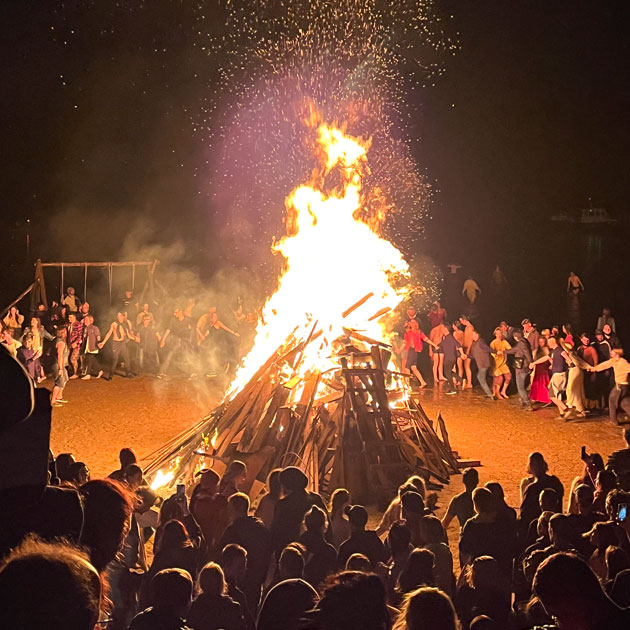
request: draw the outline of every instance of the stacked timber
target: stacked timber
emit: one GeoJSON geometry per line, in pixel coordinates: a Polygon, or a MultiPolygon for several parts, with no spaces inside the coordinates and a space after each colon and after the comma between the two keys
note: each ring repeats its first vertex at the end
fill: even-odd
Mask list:
{"type": "Polygon", "coordinates": [[[301,364],[305,346],[317,339],[316,324],[303,342],[292,338],[263,364],[245,386],[233,393],[206,417],[149,456],[150,462],[145,471],[155,487],[166,491],[178,483],[192,484],[200,468],[213,467],[220,473],[229,462],[237,459],[247,463],[248,478],[243,489],[255,498],[270,470],[291,465],[299,466],[308,476],[312,490],[327,493],[338,487],[347,487],[355,501],[367,504],[389,500],[403,480],[411,474],[420,473],[446,484],[451,474],[459,472],[458,462],[451,448],[442,417],[434,424],[411,394],[410,376],[388,369],[391,353],[388,345],[366,337],[356,330],[344,329],[345,336],[335,343],[334,367],[323,372],[316,369],[303,371],[301,364]]]}

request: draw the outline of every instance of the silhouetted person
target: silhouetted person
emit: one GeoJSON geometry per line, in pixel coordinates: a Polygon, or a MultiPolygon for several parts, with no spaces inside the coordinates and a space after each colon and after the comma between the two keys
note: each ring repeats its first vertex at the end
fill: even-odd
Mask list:
{"type": "Polygon", "coordinates": [[[437,588],[423,587],[409,593],[403,604],[399,617],[394,626],[394,630],[457,630],[455,610],[452,603],[448,596],[437,588]]]}
{"type": "Polygon", "coordinates": [[[548,614],[556,618],[562,628],[585,630],[624,630],[630,627],[630,609],[623,610],[607,596],[596,576],[584,561],[573,555],[564,553],[557,553],[546,559],[539,567],[534,578],[533,589],[548,614]]]}
{"type": "Polygon", "coordinates": [[[312,586],[303,580],[299,579],[290,579],[281,582],[274,586],[267,594],[262,604],[258,618],[256,630],[299,630],[301,626],[301,621],[307,612],[313,609],[318,600],[318,594],[312,586]]]}
{"type": "Polygon", "coordinates": [[[273,548],[279,554],[289,543],[298,541],[304,516],[312,505],[317,505],[326,511],[325,505],[319,495],[306,490],[308,479],[298,467],[286,467],[280,474],[280,481],[285,491],[285,496],[276,503],[271,531],[273,548]]]}
{"type": "Polygon", "coordinates": [[[556,493],[558,501],[558,505],[556,511],[561,511],[564,491],[564,487],[556,476],[548,474],[548,466],[542,454],[538,452],[534,452],[529,455],[528,472],[530,476],[521,480],[521,495],[522,499],[520,511],[520,517],[521,531],[526,532],[530,523],[540,515],[542,511],[539,502],[539,496],[542,490],[546,488],[552,488],[556,493]]]}
{"type": "Polygon", "coordinates": [[[250,504],[248,496],[242,493],[235,493],[228,500],[228,512],[231,523],[225,531],[218,546],[222,549],[231,544],[238,544],[247,551],[247,568],[243,579],[240,585],[247,598],[249,608],[252,614],[258,609],[262,586],[266,578],[272,554],[271,537],[269,532],[258,518],[249,515],[250,504]]]}
{"type": "Polygon", "coordinates": [[[239,604],[248,630],[253,630],[254,626],[253,612],[249,608],[248,602],[245,594],[241,587],[244,578],[247,570],[247,551],[239,545],[235,544],[229,544],[222,550],[220,563],[224,573],[228,590],[228,595],[239,604]]]}
{"type": "Polygon", "coordinates": [[[188,572],[193,579],[196,576],[199,563],[199,553],[190,539],[183,523],[177,520],[171,520],[165,524],[160,541],[159,549],[155,553],[150,569],[147,576],[149,580],[161,570],[169,568],[179,568],[188,572]]]}
{"type": "Polygon", "coordinates": [[[95,480],[89,482],[81,487],[80,492],[83,498],[84,512],[84,523],[80,542],[89,550],[90,560],[99,572],[103,571],[121,549],[133,510],[133,496],[123,485],[111,480],[95,480]]]}
{"type": "Polygon", "coordinates": [[[93,630],[98,619],[101,594],[101,582],[98,572],[90,563],[85,553],[65,543],[48,543],[32,536],[25,540],[0,562],[0,628],[8,630],[93,630]]]}
{"type": "Polygon", "coordinates": [[[199,474],[199,483],[193,490],[190,503],[190,511],[199,525],[203,533],[204,543],[204,550],[206,557],[216,557],[221,550],[219,542],[229,522],[227,502],[229,500],[218,492],[220,477],[213,469],[202,469],[199,474]]]}
{"type": "Polygon", "coordinates": [[[327,542],[324,535],[327,523],[327,517],[325,512],[317,506],[312,506],[304,518],[304,525],[306,530],[302,535],[299,542],[306,548],[307,559],[304,571],[304,579],[316,588],[325,580],[328,575],[335,571],[337,559],[337,553],[333,545],[327,542]]]}
{"type": "Polygon", "coordinates": [[[199,574],[198,583],[198,589],[199,593],[193,602],[187,618],[187,624],[195,630],[245,630],[246,626],[240,605],[227,595],[227,587],[222,569],[218,564],[211,562],[204,566],[199,574]]]}
{"type": "Polygon", "coordinates": [[[153,577],[150,584],[151,600],[152,605],[134,617],[128,630],[187,630],[184,620],[190,607],[193,589],[193,582],[191,577],[187,572],[180,569],[173,568],[161,571],[153,577]]]}
{"type": "Polygon", "coordinates": [[[109,478],[120,482],[124,481],[125,473],[126,470],[129,465],[137,463],[137,458],[132,448],[126,447],[121,449],[119,454],[120,468],[112,472],[109,476],[109,478]]]}
{"type": "Polygon", "coordinates": [[[317,619],[322,630],[386,630],[390,625],[390,618],[386,600],[386,591],[380,578],[373,574],[366,574],[353,571],[344,571],[329,578],[319,603],[317,619]]]}
{"type": "Polygon", "coordinates": [[[368,518],[367,510],[362,506],[356,505],[346,509],[346,513],[350,522],[351,532],[350,538],[341,545],[338,554],[337,563],[339,567],[344,567],[347,560],[353,553],[361,553],[370,559],[373,567],[380,562],[385,562],[387,558],[383,544],[375,531],[366,529],[368,518]]]}
{"type": "Polygon", "coordinates": [[[468,468],[463,471],[462,478],[462,482],[465,488],[465,491],[453,497],[450,502],[446,513],[442,520],[443,527],[446,530],[454,518],[457,518],[461,530],[467,521],[475,515],[475,512],[472,499],[472,494],[479,482],[479,476],[478,471],[474,468],[468,468]]]}

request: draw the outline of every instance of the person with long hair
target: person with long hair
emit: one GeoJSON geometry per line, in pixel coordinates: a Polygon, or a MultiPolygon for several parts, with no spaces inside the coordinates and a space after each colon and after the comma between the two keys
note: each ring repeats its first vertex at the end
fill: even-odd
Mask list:
{"type": "Polygon", "coordinates": [[[199,562],[198,552],[190,538],[184,524],[178,520],[169,520],[164,527],[159,546],[156,550],[148,575],[149,580],[161,570],[169,568],[179,568],[187,571],[194,578],[196,575],[199,562]]]}
{"type": "Polygon", "coordinates": [[[505,352],[511,349],[509,342],[504,339],[502,329],[498,326],[494,331],[494,338],[489,345],[493,351],[494,362],[492,391],[494,396],[498,399],[508,399],[507,392],[508,387],[511,380],[511,373],[507,363],[505,352]]]}
{"type": "Polygon", "coordinates": [[[329,507],[331,536],[331,541],[334,547],[338,550],[342,543],[350,537],[351,531],[349,520],[345,514],[345,508],[351,504],[351,494],[344,488],[337,488],[330,497],[329,507]]]}
{"type": "Polygon", "coordinates": [[[457,630],[457,624],[455,610],[449,597],[437,588],[421,587],[407,594],[404,600],[397,620],[394,625],[393,630],[457,630]]]}
{"type": "Polygon", "coordinates": [[[247,474],[247,467],[242,461],[234,460],[229,465],[222,477],[219,486],[219,493],[223,496],[227,498],[240,491],[240,485],[245,481],[247,474]]]}
{"type": "Polygon", "coordinates": [[[45,375],[44,370],[41,364],[41,358],[44,354],[44,340],[53,341],[54,337],[44,327],[39,317],[33,316],[30,320],[30,325],[24,330],[23,339],[30,334],[33,340],[33,350],[40,355],[37,360],[38,368],[38,376],[37,381],[38,383],[45,379],[45,375]]]}
{"type": "Polygon", "coordinates": [[[590,336],[585,332],[580,333],[580,343],[576,349],[576,353],[579,358],[587,364],[586,370],[584,374],[584,391],[587,401],[587,406],[590,408],[596,407],[600,398],[597,381],[598,375],[589,371],[588,366],[595,367],[599,361],[597,352],[591,342],[590,336]]]}
{"type": "Polygon", "coordinates": [[[233,600],[227,593],[227,586],[222,568],[213,561],[204,566],[199,574],[197,585],[197,595],[193,602],[187,618],[187,624],[194,630],[247,630],[240,604],[233,600]]]}
{"type": "Polygon", "coordinates": [[[2,322],[6,328],[12,329],[14,334],[14,338],[17,339],[21,336],[22,332],[22,327],[24,323],[24,315],[21,314],[16,306],[12,306],[7,313],[2,322]]]}
{"type": "Polygon", "coordinates": [[[533,358],[535,359],[529,367],[533,370],[532,374],[531,387],[529,396],[531,401],[540,403],[543,405],[550,405],[551,401],[548,390],[549,384],[549,369],[551,360],[546,336],[541,335],[538,339],[538,346],[533,358]]]}
{"type": "Polygon", "coordinates": [[[399,576],[396,591],[401,597],[423,586],[435,586],[435,580],[434,569],[435,557],[433,553],[426,549],[415,548],[410,554],[406,564],[399,576]]]}
{"type": "Polygon", "coordinates": [[[62,403],[68,402],[63,397],[63,391],[68,381],[67,365],[70,352],[66,341],[67,335],[67,331],[65,327],[59,327],[56,331],[56,336],[54,356],[54,361],[52,369],[53,380],[54,384],[51,397],[51,402],[52,406],[57,407],[62,406],[62,403]]]}

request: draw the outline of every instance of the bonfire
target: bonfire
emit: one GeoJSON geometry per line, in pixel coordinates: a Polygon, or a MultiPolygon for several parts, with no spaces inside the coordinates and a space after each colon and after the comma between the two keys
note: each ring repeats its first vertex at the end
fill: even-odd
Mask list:
{"type": "Polygon", "coordinates": [[[275,291],[265,303],[253,347],[239,367],[222,403],[203,419],[150,456],[152,460],[146,470],[154,488],[166,493],[178,483],[192,484],[199,469],[212,466],[220,472],[232,459],[246,461],[249,475],[244,488],[254,498],[260,491],[267,473],[273,468],[295,465],[305,470],[313,490],[325,492],[344,485],[356,500],[368,503],[387,499],[408,474],[419,471],[443,483],[460,468],[440,416],[433,424],[411,392],[410,376],[397,371],[392,360],[391,334],[396,308],[413,291],[406,262],[401,252],[380,234],[382,212],[370,217],[365,211],[362,182],[368,167],[369,141],[347,135],[344,128],[310,120],[315,140],[314,150],[321,163],[308,184],[297,187],[286,199],[286,235],[272,247],[286,261],[275,291]]]}

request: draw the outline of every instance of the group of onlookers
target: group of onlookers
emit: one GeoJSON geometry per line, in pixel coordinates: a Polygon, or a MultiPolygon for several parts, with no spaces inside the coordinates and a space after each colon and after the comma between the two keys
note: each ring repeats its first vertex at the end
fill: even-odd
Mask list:
{"type": "Polygon", "coordinates": [[[394,345],[403,371],[416,376],[422,389],[428,385],[422,371],[428,369],[423,354],[431,361],[433,384],[445,382],[447,395],[473,388],[473,367],[478,385],[490,400],[508,399],[510,386],[513,381],[522,406],[533,409],[554,404],[563,418],[583,417],[595,409],[608,409],[611,419],[617,423],[619,409],[630,415],[630,399],[628,395],[628,377],[630,365],[625,358],[614,320],[607,308],[603,309],[593,335],[586,332],[575,335],[570,324],[539,329],[526,317],[516,329],[503,320],[493,331],[493,339],[487,344],[468,316],[463,315],[451,323],[439,302],[435,302],[427,316],[431,328],[428,335],[422,332],[417,312],[409,308],[400,342],[394,345]]]}
{"type": "Polygon", "coordinates": [[[162,378],[175,371],[188,376],[223,376],[231,372],[240,356],[252,343],[257,321],[253,313],[246,313],[241,306],[230,312],[232,329],[220,319],[215,305],[201,313],[193,300],[189,300],[184,308],[176,307],[170,312],[155,304],[136,302],[132,291],[126,291],[112,322],[100,328],[88,302],[82,302],[71,286],[58,302],[53,302],[50,309],[39,303],[27,320],[14,305],[2,320],[1,344],[20,361],[36,383],[41,383],[49,374],[53,382],[53,406],[60,406],[66,402],[63,393],[68,380],[80,378],[84,380],[102,377],[109,380],[120,370],[127,377],[146,372],[162,378]]]}
{"type": "Polygon", "coordinates": [[[610,455],[606,464],[600,455],[582,452],[582,470],[573,481],[569,498],[540,453],[531,453],[517,511],[506,503],[501,483],[490,481],[481,486],[476,468],[463,471],[463,491],[452,498],[441,520],[436,517],[424,477],[412,475],[398,490],[377,527],[371,527],[367,509],[353,504],[348,490],[337,488],[326,503],[321,495],[308,490],[308,477],[295,466],[270,471],[264,495],[251,506],[245,464],[234,460],[220,476],[214,469],[200,469],[193,487],[180,486],[163,501],[147,482],[131,448],[120,450],[120,467],[104,479],[91,479],[89,468],[66,453],[49,459],[49,482],[37,492],[29,486],[0,490],[0,627],[87,630],[98,628],[224,630],[391,630],[517,630],[542,626],[586,630],[623,630],[630,624],[630,432],[623,432],[628,446],[610,455]],[[455,563],[446,533],[453,520],[459,524],[458,558],[455,563]]]}

